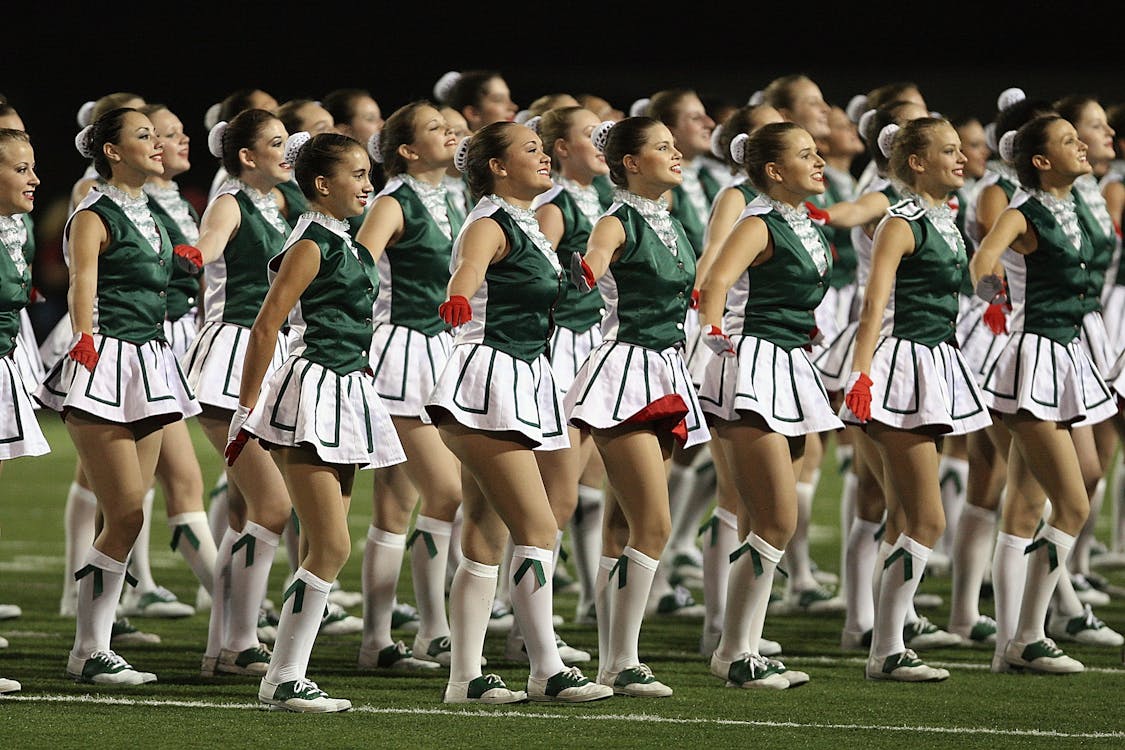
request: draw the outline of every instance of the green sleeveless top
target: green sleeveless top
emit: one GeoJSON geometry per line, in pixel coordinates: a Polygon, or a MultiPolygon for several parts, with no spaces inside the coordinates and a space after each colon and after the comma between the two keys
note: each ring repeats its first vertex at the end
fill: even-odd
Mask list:
{"type": "Polygon", "coordinates": [[[1079,335],[1082,319],[1088,307],[1087,298],[1093,285],[1091,277],[1095,275],[1090,265],[1094,251],[1089,235],[1079,221],[1081,236],[1080,248],[1076,249],[1048,208],[1035,196],[1025,193],[1012,202],[1011,207],[1020,211],[1039,236],[1037,250],[1027,255],[1020,255],[1026,270],[1026,280],[1023,315],[1023,329],[1065,345],[1079,335]]]}
{"type": "MultiPolygon", "coordinates": [[[[834,262],[830,286],[838,290],[855,282],[858,262],[856,251],[851,241],[851,229],[838,229],[825,225],[821,229],[832,250],[834,262]]],[[[839,185],[829,179],[825,179],[826,191],[822,194],[810,196],[809,201],[818,207],[823,208],[847,200],[839,185]]]]}
{"type": "Polygon", "coordinates": [[[88,210],[98,215],[107,226],[110,239],[109,247],[99,255],[96,297],[96,331],[100,334],[136,344],[165,340],[163,326],[167,309],[166,297],[173,266],[171,243],[164,227],[157,221],[156,226],[160,236],[160,248],[154,249],[117,203],[107,196],[92,190],[75,211],[88,210]]]}
{"type": "Polygon", "coordinates": [[[20,311],[28,305],[32,288],[31,279],[31,267],[35,253],[34,232],[30,218],[26,213],[19,217],[3,217],[4,222],[12,222],[12,228],[21,222],[26,233],[24,241],[17,247],[10,247],[0,241],[0,357],[6,356],[15,348],[21,324],[20,311]]]}
{"type": "MultiPolygon", "coordinates": [[[[454,246],[454,264],[458,255],[457,248],[464,231],[472,222],[486,217],[496,221],[508,239],[510,251],[504,258],[488,266],[484,282],[471,299],[472,320],[458,328],[455,343],[482,343],[523,361],[532,362],[545,352],[551,332],[550,316],[561,291],[563,281],[562,272],[550,248],[545,251],[535,244],[513,216],[491,198],[485,196],[471,212],[454,246]]],[[[529,222],[534,222],[534,214],[528,209],[529,222]]]]}
{"type": "Polygon", "coordinates": [[[622,222],[626,238],[618,259],[610,264],[607,273],[597,282],[607,309],[603,322],[603,337],[659,351],[681,343],[685,340],[684,325],[695,279],[695,256],[682,225],[672,216],[671,224],[676,240],[675,254],[637,209],[628,203],[617,202],[607,212],[622,222]]]}
{"type": "Polygon", "coordinates": [[[286,203],[286,210],[282,215],[291,226],[295,224],[297,219],[303,214],[309,210],[308,201],[295,180],[288,180],[275,186],[283,196],[286,203]]]}
{"type": "Polygon", "coordinates": [[[912,254],[903,256],[897,270],[891,298],[884,320],[884,328],[889,316],[892,336],[933,347],[955,338],[961,286],[968,262],[964,242],[947,205],[925,208],[908,198],[888,208],[888,218],[898,218],[906,220],[913,234],[914,250],[912,254]],[[941,232],[939,222],[945,224],[946,232],[941,232]]]}
{"type": "Polygon", "coordinates": [[[379,196],[387,195],[397,201],[403,213],[403,232],[397,242],[384,250],[377,264],[379,288],[373,316],[376,323],[388,323],[404,326],[433,337],[446,326],[436,311],[444,300],[449,279],[453,240],[460,228],[461,221],[446,199],[446,209],[453,237],[446,237],[414,189],[402,179],[392,178],[379,196]]]}
{"type": "MultiPolygon", "coordinates": [[[[202,269],[187,271],[178,263],[173,263],[172,277],[167,290],[167,320],[177,320],[189,312],[196,302],[199,292],[202,269]]],[[[148,199],[149,208],[157,222],[165,229],[173,246],[192,243],[184,234],[181,228],[155,198],[150,195],[148,199]]],[[[189,205],[188,210],[198,225],[199,217],[194,208],[189,205]]]]}
{"type": "Polygon", "coordinates": [[[727,312],[722,325],[728,334],[740,334],[766,340],[787,351],[806,345],[810,342],[810,335],[816,324],[814,313],[828,288],[833,266],[830,248],[820,228],[810,221],[808,225],[819,242],[820,266],[806,245],[776,208],[763,197],[748,204],[739,221],[756,216],[765,223],[773,244],[773,255],[762,264],[748,267],[727,293],[727,312]]]}
{"type": "Polygon", "coordinates": [[[1090,207],[1077,189],[1072,189],[1071,193],[1075,202],[1075,210],[1085,236],[1089,237],[1093,251],[1087,269],[1091,271],[1090,278],[1090,288],[1087,289],[1084,308],[1086,312],[1101,311],[1100,301],[1106,278],[1116,249],[1117,239],[1115,234],[1106,234],[1090,207]]]}
{"type": "Polygon", "coordinates": [[[250,328],[253,323],[269,288],[267,265],[283,245],[286,235],[278,231],[261,213],[242,189],[231,193],[238,204],[241,216],[240,226],[225,248],[220,258],[204,266],[205,290],[205,318],[208,322],[220,321],[250,328]]]}
{"type": "MultiPolygon", "coordinates": [[[[557,186],[548,193],[550,203],[558,207],[563,216],[564,232],[557,245],[556,251],[560,266],[569,270],[573,254],[584,255],[588,239],[593,225],[580,208],[571,194],[561,186],[557,186]]],[[[570,284],[564,284],[562,294],[555,309],[553,320],[556,325],[577,332],[587,331],[601,321],[604,302],[597,289],[583,295],[570,284]]]]}
{"type": "MultiPolygon", "coordinates": [[[[672,189],[673,199],[670,214],[679,221],[690,243],[696,259],[700,257],[703,251],[706,226],[705,219],[700,217],[687,192],[681,184],[672,189]]],[[[698,175],[708,207],[712,204],[721,186],[705,168],[699,168],[698,175]]]]}
{"type": "Polygon", "coordinates": [[[607,207],[613,203],[615,187],[608,175],[598,175],[593,178],[593,185],[597,191],[599,199],[602,205],[607,207]]]}
{"type": "Polygon", "coordinates": [[[318,273],[303,292],[288,318],[291,333],[290,354],[308,359],[341,375],[363,370],[369,363],[368,356],[372,338],[371,312],[375,297],[376,271],[370,252],[349,238],[346,221],[334,222],[339,225],[332,229],[327,225],[336,220],[314,213],[303,215],[282,251],[269,262],[270,280],[279,270],[286,249],[301,240],[310,240],[319,247],[321,257],[318,273]]]}

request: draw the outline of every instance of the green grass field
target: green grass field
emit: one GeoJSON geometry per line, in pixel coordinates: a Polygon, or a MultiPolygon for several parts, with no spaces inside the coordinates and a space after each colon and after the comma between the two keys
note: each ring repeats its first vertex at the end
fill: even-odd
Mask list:
{"type": "MultiPolygon", "coordinates": [[[[354,668],[361,636],[319,638],[308,674],[333,695],[352,699],[354,711],[340,716],[291,715],[256,711],[257,681],[251,678],[202,679],[197,675],[207,628],[206,613],[180,620],[133,619],[135,624],[162,637],[162,645],[120,649],[136,667],[159,674],[157,685],[92,691],[65,678],[66,654],[72,643],[74,622],[57,614],[64,567],[63,506],[74,466],[74,450],[59,420],[49,413],[40,418],[54,452],[45,457],[6,462],[0,482],[0,602],[20,604],[24,616],[0,624],[11,645],[0,653],[0,675],[22,681],[24,691],[0,700],[0,748],[185,748],[278,746],[339,748],[586,747],[642,748],[663,747],[875,748],[927,747],[988,748],[1125,747],[1125,668],[1120,651],[1065,644],[1067,651],[1086,663],[1088,672],[1071,678],[989,674],[989,650],[952,649],[924,652],[928,662],[946,665],[953,674],[945,683],[914,685],[871,683],[862,678],[863,653],[841,652],[838,641],[844,615],[770,616],[764,634],[783,643],[787,665],[810,672],[812,683],[796,691],[726,690],[696,653],[701,620],[653,618],[641,630],[641,656],[675,692],[674,697],[650,701],[620,698],[582,706],[447,707],[439,702],[445,674],[361,674],[354,668]]],[[[813,555],[822,568],[836,571],[839,557],[838,482],[830,449],[814,508],[813,555]]],[[[168,549],[169,534],[159,494],[151,546],[155,578],[191,603],[197,587],[185,563],[168,549]]],[[[370,517],[371,475],[365,471],[357,483],[351,518],[353,556],[339,578],[346,589],[359,591],[363,542],[370,517]]],[[[558,595],[556,611],[568,619],[558,632],[571,644],[594,652],[597,640],[592,628],[573,626],[574,595],[558,595]]],[[[489,667],[515,686],[526,680],[527,666],[503,660],[503,636],[490,636],[485,646],[489,667]]],[[[192,430],[208,485],[219,475],[220,462],[193,423],[192,430]]],[[[1096,610],[1114,629],[1125,629],[1125,599],[1096,610]]],[[[278,603],[287,567],[283,544],[274,567],[269,595],[278,603]]],[[[926,578],[921,590],[949,597],[949,579],[926,578]]],[[[923,613],[939,624],[946,623],[947,606],[923,613]]],[[[399,598],[413,602],[406,565],[399,598]]],[[[1116,584],[1125,586],[1125,571],[1105,571],[1116,584]]]]}

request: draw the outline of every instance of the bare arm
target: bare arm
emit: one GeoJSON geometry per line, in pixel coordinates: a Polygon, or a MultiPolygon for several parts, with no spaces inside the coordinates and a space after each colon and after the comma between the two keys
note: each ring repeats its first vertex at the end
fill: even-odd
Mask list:
{"type": "Polygon", "coordinates": [[[723,244],[731,232],[746,205],[744,195],[736,188],[727,188],[721,192],[712,207],[705,234],[703,251],[697,263],[696,270],[697,286],[706,277],[708,269],[715,260],[723,244]]]}
{"type": "Polygon", "coordinates": [[[879,220],[889,207],[889,201],[884,193],[876,191],[867,193],[853,201],[845,201],[834,204],[825,208],[829,215],[828,225],[835,228],[844,229],[860,226],[879,220]]]}
{"type": "Polygon", "coordinates": [[[503,258],[508,253],[507,239],[503,231],[495,221],[485,218],[473,222],[466,230],[461,239],[458,260],[447,288],[449,297],[460,296],[471,299],[483,282],[489,265],[503,258]]]}
{"type": "Polygon", "coordinates": [[[261,309],[252,327],[244,362],[239,397],[239,404],[251,409],[256,405],[264,378],[276,346],[278,333],[287,316],[309,284],[316,276],[320,267],[320,250],[316,244],[308,240],[300,240],[286,252],[277,275],[272,282],[261,309]]]}
{"type": "Polygon", "coordinates": [[[994,274],[1003,277],[1003,270],[1000,261],[1001,256],[1008,247],[1024,254],[1034,251],[1037,245],[1024,216],[1019,210],[1007,209],[999,217],[992,228],[983,239],[970,262],[970,274],[974,287],[982,277],[994,274]]]}
{"type": "Polygon", "coordinates": [[[387,194],[377,199],[368,212],[356,237],[357,241],[367,249],[374,260],[378,261],[387,247],[392,246],[400,239],[404,228],[404,219],[401,206],[397,200],[387,194]]]}
{"type": "Polygon", "coordinates": [[[977,199],[977,211],[976,216],[977,232],[976,236],[982,238],[988,234],[1004,211],[1008,208],[1009,200],[1003,189],[995,184],[991,184],[982,189],[977,199]]]}
{"type": "Polygon", "coordinates": [[[221,257],[227,245],[240,226],[241,214],[236,200],[233,195],[225,194],[216,198],[206,209],[200,223],[200,231],[197,247],[202,255],[204,264],[210,263],[221,257]]]}
{"type": "Polygon", "coordinates": [[[741,274],[769,247],[770,237],[766,223],[757,217],[749,217],[736,224],[725,241],[715,255],[714,261],[703,277],[700,286],[699,318],[701,327],[706,330],[713,325],[720,328],[728,291],[741,274]]]}
{"type": "Polygon", "coordinates": [[[1123,216],[1125,213],[1125,183],[1119,182],[1112,182],[1106,185],[1104,192],[1104,197],[1106,201],[1107,210],[1119,234],[1121,233],[1123,216]]]}
{"type": "Polygon", "coordinates": [[[596,279],[604,275],[612,261],[616,259],[626,239],[624,228],[620,220],[614,216],[602,216],[595,225],[588,239],[586,251],[583,257],[596,279]]]}
{"type": "Polygon", "coordinates": [[[77,213],[72,220],[69,229],[68,253],[69,257],[69,278],[68,305],[72,329],[76,333],[93,334],[93,310],[98,280],[98,258],[107,246],[109,241],[108,230],[100,217],[92,211],[84,210],[77,213]]]}
{"type": "Polygon", "coordinates": [[[914,238],[908,222],[904,219],[890,218],[882,223],[876,231],[872,251],[872,267],[864,295],[856,338],[852,370],[869,374],[875,346],[882,324],[885,311],[901,260],[914,251],[914,238]]]}
{"type": "Polygon", "coordinates": [[[554,203],[546,203],[537,209],[536,214],[540,230],[550,242],[552,246],[557,249],[565,230],[565,224],[562,212],[554,203]]]}

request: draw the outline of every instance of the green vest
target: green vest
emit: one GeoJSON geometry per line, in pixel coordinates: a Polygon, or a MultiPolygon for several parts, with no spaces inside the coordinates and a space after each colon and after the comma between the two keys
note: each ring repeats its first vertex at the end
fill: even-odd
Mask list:
{"type": "Polygon", "coordinates": [[[1092,248],[1092,255],[1087,267],[1090,271],[1090,287],[1087,291],[1084,308],[1086,312],[1101,311],[1100,299],[1106,278],[1116,249],[1117,239],[1115,234],[1106,235],[1093,212],[1081,195],[1080,191],[1072,188],[1071,193],[1074,199],[1076,212],[1084,236],[1089,237],[1092,248]]]}
{"type": "Polygon", "coordinates": [[[156,222],[162,244],[156,252],[120,207],[108,197],[93,193],[96,198],[90,202],[83,201],[78,210],[89,210],[98,215],[107,226],[110,239],[109,247],[99,255],[96,297],[97,333],[137,344],[164,339],[164,324],[167,308],[167,288],[173,271],[172,246],[166,231],[160,222],[156,222]]]}
{"type": "Polygon", "coordinates": [[[217,320],[251,328],[269,288],[267,264],[279,251],[286,239],[258,210],[248,196],[240,190],[232,193],[238,204],[241,216],[240,226],[223,251],[221,259],[205,266],[204,271],[207,293],[205,303],[208,321],[217,320]]]}
{"type": "Polygon", "coordinates": [[[598,175],[593,178],[593,185],[597,191],[600,203],[606,207],[612,205],[614,198],[614,193],[615,187],[608,175],[598,175]]]}
{"type": "Polygon", "coordinates": [[[756,215],[765,222],[773,244],[773,255],[760,265],[748,267],[728,295],[728,312],[723,325],[728,334],[739,333],[768,341],[787,351],[810,343],[810,335],[816,324],[814,311],[823,299],[831,277],[833,265],[830,248],[822,232],[817,228],[827,261],[827,267],[823,275],[819,272],[813,259],[801,241],[783,217],[773,210],[756,215]]]}
{"type": "MultiPolygon", "coordinates": [[[[386,247],[378,262],[379,289],[374,318],[376,322],[400,325],[419,331],[428,336],[436,335],[446,326],[437,313],[439,305],[444,301],[450,276],[450,263],[453,241],[444,235],[412,187],[400,179],[392,179],[381,195],[388,195],[399,203],[403,216],[403,231],[396,243],[386,247]]],[[[452,237],[456,237],[462,221],[449,207],[447,202],[447,213],[450,219],[452,237]]]]}
{"type": "Polygon", "coordinates": [[[1080,220],[1081,236],[1081,249],[1075,248],[1049,210],[1031,195],[1015,207],[1020,211],[1039,236],[1037,250],[1027,255],[1021,255],[1026,271],[1025,303],[1023,313],[1025,331],[1040,335],[1065,345],[1079,335],[1082,319],[1088,307],[1087,299],[1093,286],[1092,277],[1096,274],[1090,267],[1093,254],[1093,247],[1088,233],[1080,220]]]}
{"type": "MultiPolygon", "coordinates": [[[[556,252],[562,269],[569,269],[573,254],[584,255],[592,224],[566,189],[558,186],[549,202],[559,208],[563,216],[564,232],[557,245],[556,252]]],[[[553,320],[556,325],[577,332],[583,332],[598,324],[601,320],[604,302],[599,292],[595,289],[586,294],[582,294],[570,284],[564,284],[563,291],[555,310],[553,320]]]]}
{"type": "MultiPolygon", "coordinates": [[[[200,290],[200,278],[203,270],[187,271],[178,263],[173,263],[172,278],[167,290],[167,315],[169,320],[177,320],[187,314],[195,304],[200,290]]],[[[191,244],[173,218],[169,215],[155,198],[150,195],[148,199],[149,209],[158,223],[164,227],[173,246],[184,244],[191,244]]],[[[189,206],[189,211],[198,225],[199,218],[194,208],[189,206]]]]}
{"type": "MultiPolygon", "coordinates": [[[[369,365],[368,355],[372,338],[371,312],[375,297],[376,272],[371,253],[357,243],[354,254],[343,237],[315,221],[301,218],[298,228],[303,230],[286,245],[286,249],[301,240],[310,240],[319,247],[321,258],[318,273],[302,293],[297,304],[289,316],[289,324],[296,337],[291,343],[290,353],[310,360],[342,375],[362,370],[369,365]]],[[[271,277],[280,267],[284,250],[270,262],[271,277]]]]}
{"type": "Polygon", "coordinates": [[[670,213],[681,224],[695,258],[700,258],[704,246],[705,224],[699,216],[693,204],[681,185],[673,188],[672,192],[674,196],[670,213]]]}
{"type": "Polygon", "coordinates": [[[290,225],[295,225],[300,216],[309,210],[308,201],[295,180],[288,180],[277,185],[277,189],[282,193],[286,202],[286,210],[283,215],[290,225]]]}
{"type": "Polygon", "coordinates": [[[925,210],[907,198],[888,209],[889,216],[906,220],[914,236],[914,253],[902,257],[896,273],[893,295],[893,336],[933,347],[955,338],[960,299],[960,289],[968,262],[965,248],[959,243],[953,248],[928,218],[925,210]]]}
{"type": "Polygon", "coordinates": [[[627,203],[617,203],[608,211],[622,222],[626,238],[618,259],[610,264],[608,272],[598,283],[608,307],[603,326],[605,337],[659,351],[684,342],[684,325],[695,279],[695,257],[683,228],[674,217],[672,223],[677,235],[678,255],[674,255],[639,212],[627,203]]]}
{"type": "Polygon", "coordinates": [[[33,229],[29,216],[25,213],[22,218],[27,232],[27,238],[21,250],[25,262],[27,266],[22,272],[18,271],[16,263],[3,245],[0,245],[0,357],[6,356],[15,348],[21,324],[20,312],[29,302],[31,287],[31,265],[34,259],[35,247],[33,229]]]}

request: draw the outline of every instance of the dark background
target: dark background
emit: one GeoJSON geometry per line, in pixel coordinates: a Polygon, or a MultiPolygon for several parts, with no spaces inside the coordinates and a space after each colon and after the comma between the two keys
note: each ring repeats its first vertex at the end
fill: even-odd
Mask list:
{"type": "Polygon", "coordinates": [[[1072,92],[1094,93],[1107,105],[1125,101],[1124,16],[1116,3],[1069,2],[1038,10],[1021,4],[933,3],[738,3],[679,3],[668,9],[649,3],[431,3],[293,4],[246,2],[164,5],[119,3],[66,12],[56,3],[8,8],[0,39],[0,90],[19,111],[33,139],[41,181],[35,214],[40,253],[35,279],[52,300],[33,312],[37,329],[46,328],[65,308],[66,277],[58,247],[68,191],[86,166],[72,145],[80,104],[113,91],[129,91],[166,105],[180,117],[192,139],[192,170],[178,180],[194,201],[201,201],[217,165],[206,151],[205,110],[237,87],[261,87],[281,101],[298,97],[319,98],[336,87],[368,88],[386,115],[412,99],[432,96],[432,85],[446,70],[495,69],[503,74],[521,108],[545,92],[597,93],[624,111],[634,100],[664,88],[693,87],[704,100],[727,100],[739,104],[778,75],[803,71],[819,84],[828,102],[844,106],[851,96],[892,80],[914,80],[932,108],[947,115],[974,114],[986,122],[993,118],[997,93],[1009,86],[1020,86],[1032,96],[1051,99],[1072,92]]]}

